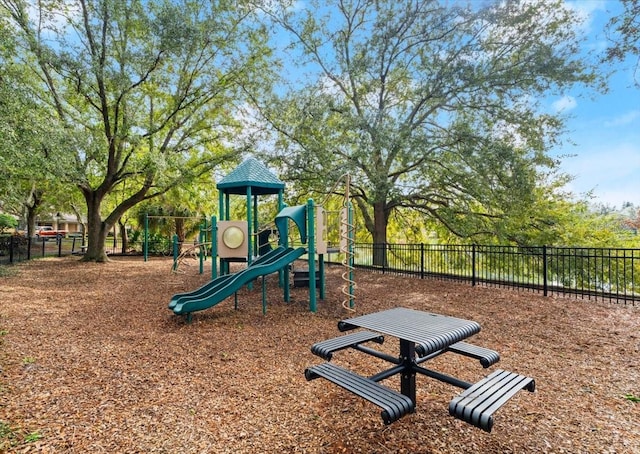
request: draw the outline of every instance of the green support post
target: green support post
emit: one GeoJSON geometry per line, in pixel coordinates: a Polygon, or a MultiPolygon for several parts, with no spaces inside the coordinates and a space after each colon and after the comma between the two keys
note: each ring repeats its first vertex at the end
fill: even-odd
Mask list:
{"type": "Polygon", "coordinates": [[[219,192],[219,218],[221,221],[226,219],[224,217],[225,215],[225,200],[223,192],[219,192]]]}
{"type": "Polygon", "coordinates": [[[315,216],[314,203],[312,199],[309,199],[307,203],[307,230],[308,236],[307,241],[308,247],[309,279],[309,297],[310,311],[315,313],[317,311],[316,304],[316,280],[315,257],[315,216]]]}
{"type": "Polygon", "coordinates": [[[352,310],[354,307],[354,280],[353,276],[354,262],[354,246],[355,240],[354,236],[353,219],[353,208],[350,201],[347,204],[347,221],[348,225],[347,229],[348,245],[348,260],[347,260],[349,272],[348,274],[349,280],[349,306],[352,310]]]}
{"type": "MultiPolygon", "coordinates": [[[[246,199],[247,220],[248,236],[247,241],[248,245],[248,249],[247,266],[251,266],[253,254],[253,233],[254,235],[253,226],[252,205],[251,203],[252,199],[252,195],[251,186],[247,186],[246,199]]],[[[253,281],[247,284],[247,289],[252,290],[253,288],[253,281]]]]}
{"type": "Polygon", "coordinates": [[[172,238],[172,245],[173,265],[174,272],[177,268],[178,253],[179,245],[179,240],[177,234],[174,234],[172,238]]]}
{"type": "MultiPolygon", "coordinates": [[[[279,288],[285,288],[285,275],[287,276],[286,283],[288,287],[288,277],[289,273],[288,271],[288,267],[284,268],[286,269],[279,270],[278,275],[279,288]]],[[[285,206],[283,199],[282,190],[278,194],[278,214],[285,206]]],[[[288,288],[285,292],[285,297],[284,301],[289,303],[288,294],[288,288]]],[[[281,241],[277,242],[280,246],[281,241]]],[[[279,233],[283,234],[282,232],[279,233]]]]}
{"type": "MultiPolygon", "coordinates": [[[[287,268],[283,275],[284,281],[283,285],[284,293],[284,301],[289,303],[290,299],[290,274],[287,268]]],[[[288,247],[288,222],[283,225],[282,231],[279,233],[283,236],[280,237],[279,244],[285,247],[288,247]]]]}
{"type": "MultiPolygon", "coordinates": [[[[254,257],[259,255],[259,242],[257,234],[258,233],[259,225],[258,201],[258,197],[256,195],[253,199],[253,219],[252,236],[255,235],[255,238],[253,242],[253,249],[252,253],[254,257]]],[[[248,228],[251,228],[250,224],[248,228]]]]}
{"type": "Polygon", "coordinates": [[[147,262],[148,260],[148,233],[149,225],[148,214],[145,214],[144,221],[144,235],[143,249],[144,261],[147,262]]]}
{"type": "Polygon", "coordinates": [[[263,315],[266,315],[267,307],[266,308],[267,303],[267,299],[266,280],[264,274],[262,277],[262,309],[263,315]]]}
{"type": "Polygon", "coordinates": [[[252,202],[252,195],[251,186],[247,186],[246,199],[247,225],[249,231],[247,240],[248,246],[248,250],[247,265],[250,266],[252,262],[253,250],[253,236],[254,232],[253,229],[252,202]]]}
{"type": "Polygon", "coordinates": [[[318,264],[319,282],[320,286],[319,291],[319,296],[321,300],[325,300],[325,269],[324,254],[318,254],[318,264]]]}
{"type": "Polygon", "coordinates": [[[229,194],[225,194],[224,203],[224,209],[223,214],[224,212],[224,217],[221,216],[220,220],[222,221],[226,221],[230,220],[230,196],[229,194]]]}
{"type": "MultiPolygon", "coordinates": [[[[202,250],[202,246],[198,246],[199,264],[199,274],[203,274],[204,270],[204,257],[205,255],[202,250]]],[[[204,225],[205,227],[200,229],[199,233],[198,242],[200,245],[206,242],[206,222],[205,220],[204,225]]]]}
{"type": "Polygon", "coordinates": [[[212,280],[217,278],[217,268],[218,260],[217,253],[218,255],[217,248],[217,224],[216,217],[212,215],[211,220],[211,252],[212,270],[212,274],[211,276],[212,280]]]}

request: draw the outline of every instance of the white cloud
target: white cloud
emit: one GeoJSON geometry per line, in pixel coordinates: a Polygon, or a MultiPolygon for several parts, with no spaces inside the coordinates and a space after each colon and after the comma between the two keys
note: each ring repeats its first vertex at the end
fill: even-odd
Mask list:
{"type": "Polygon", "coordinates": [[[41,4],[37,4],[30,2],[27,3],[27,13],[31,21],[42,27],[41,31],[51,33],[60,33],[64,34],[70,27],[69,21],[79,21],[82,17],[82,11],[81,7],[77,2],[70,0],[64,0],[53,5],[45,3],[41,4]]]}
{"type": "Polygon", "coordinates": [[[640,119],[640,110],[634,110],[627,112],[616,117],[609,121],[604,122],[604,126],[607,127],[625,126],[633,123],[636,119],[640,119]]]}
{"type": "Polygon", "coordinates": [[[601,203],[605,205],[609,205],[614,207],[621,208],[625,202],[630,202],[634,204],[634,206],[640,206],[640,182],[626,182],[628,183],[615,189],[599,190],[596,189],[595,194],[595,202],[601,203]]]}
{"type": "Polygon", "coordinates": [[[607,8],[607,0],[576,0],[572,1],[566,1],[565,3],[567,7],[575,11],[583,17],[591,17],[594,12],[601,11],[605,11],[607,8]]]}
{"type": "Polygon", "coordinates": [[[575,98],[571,96],[564,96],[553,103],[552,107],[555,112],[566,112],[572,110],[577,107],[577,102],[575,98]]]}
{"type": "Polygon", "coordinates": [[[575,157],[565,159],[562,166],[565,171],[576,177],[567,188],[578,195],[592,191],[596,202],[617,206],[621,206],[625,202],[632,202],[636,205],[640,205],[640,179],[634,176],[640,174],[640,144],[625,142],[627,143],[611,144],[605,147],[598,143],[598,149],[592,148],[581,148],[575,157]]]}
{"type": "Polygon", "coordinates": [[[615,180],[622,176],[638,172],[640,168],[640,145],[628,143],[622,143],[618,144],[612,144],[605,149],[582,153],[578,152],[577,158],[580,163],[575,167],[579,172],[583,176],[597,175],[599,180],[615,180]]]}
{"type": "Polygon", "coordinates": [[[576,1],[566,1],[564,6],[574,11],[583,22],[584,31],[589,32],[591,31],[592,23],[596,14],[607,10],[607,0],[578,0],[576,1]]]}

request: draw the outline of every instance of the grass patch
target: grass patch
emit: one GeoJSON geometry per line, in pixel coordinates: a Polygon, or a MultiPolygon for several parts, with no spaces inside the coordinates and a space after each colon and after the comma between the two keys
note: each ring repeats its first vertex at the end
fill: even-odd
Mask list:
{"type": "Polygon", "coordinates": [[[626,399],[632,402],[640,402],[640,397],[636,396],[632,394],[629,393],[622,396],[626,399]]]}
{"type": "Polygon", "coordinates": [[[18,274],[18,270],[13,266],[9,265],[0,265],[0,277],[9,277],[14,276],[18,274]]]}
{"type": "Polygon", "coordinates": [[[42,438],[42,434],[36,431],[37,432],[32,432],[28,434],[24,437],[24,442],[27,443],[31,443],[39,440],[42,438]]]}
{"type": "Polygon", "coordinates": [[[10,448],[14,448],[31,443],[35,442],[43,438],[43,435],[38,431],[28,432],[19,428],[12,427],[9,423],[0,420],[0,452],[4,452],[10,448]]]}
{"type": "Polygon", "coordinates": [[[4,440],[4,439],[12,437],[13,433],[13,431],[10,426],[6,423],[2,421],[0,421],[0,440],[4,440]]]}
{"type": "Polygon", "coordinates": [[[24,357],[22,361],[23,365],[35,364],[36,360],[34,357],[28,356],[26,357],[24,357]]]}

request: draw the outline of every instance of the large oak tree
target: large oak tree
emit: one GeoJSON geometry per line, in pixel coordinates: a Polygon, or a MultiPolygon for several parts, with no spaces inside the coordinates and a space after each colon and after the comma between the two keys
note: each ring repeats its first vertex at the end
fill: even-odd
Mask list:
{"type": "MultiPolygon", "coordinates": [[[[303,188],[329,189],[342,173],[350,172],[353,182],[352,195],[362,213],[364,223],[376,244],[386,244],[388,220],[393,211],[408,208],[423,212],[459,237],[487,234],[518,242],[517,231],[527,228],[524,224],[514,230],[515,219],[534,225],[564,180],[558,173],[558,162],[547,153],[562,131],[562,118],[544,108],[544,100],[579,83],[591,84],[595,79],[581,55],[576,30],[578,19],[561,1],[451,2],[420,0],[342,0],[331,6],[311,0],[306,8],[271,6],[264,11],[290,37],[291,45],[281,49],[300,65],[298,70],[303,76],[298,85],[262,105],[261,111],[279,132],[279,147],[269,153],[287,169],[287,176],[303,188]]],[[[374,260],[380,265],[385,256],[381,253],[374,260]]]]}
{"type": "Polygon", "coordinates": [[[142,201],[162,194],[176,186],[186,184],[226,160],[236,158],[242,146],[232,139],[240,125],[233,120],[236,103],[240,103],[242,91],[250,92],[269,79],[269,67],[265,62],[269,52],[264,45],[264,33],[251,11],[240,2],[197,0],[43,0],[35,3],[21,0],[0,0],[0,5],[18,39],[16,58],[30,70],[40,82],[39,99],[68,135],[77,139],[65,150],[71,164],[55,177],[80,189],[86,202],[88,218],[88,247],[85,260],[106,261],[104,246],[107,233],[129,209],[142,201]],[[107,211],[103,202],[115,189],[128,195],[107,211]]]}

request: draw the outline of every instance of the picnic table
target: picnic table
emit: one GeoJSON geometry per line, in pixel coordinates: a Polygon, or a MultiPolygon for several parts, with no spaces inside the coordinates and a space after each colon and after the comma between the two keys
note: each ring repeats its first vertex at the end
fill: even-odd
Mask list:
{"type": "Polygon", "coordinates": [[[487,368],[499,361],[500,357],[496,351],[465,342],[466,339],[478,333],[481,328],[477,322],[449,316],[404,308],[393,308],[340,321],[337,328],[341,331],[351,331],[351,333],[316,343],[310,348],[313,353],[323,358],[327,362],[306,368],[305,375],[307,381],[322,377],[382,408],[381,416],[385,424],[390,424],[408,413],[414,413],[416,406],[416,375],[420,374],[464,389],[449,403],[449,413],[453,416],[490,433],[494,422],[493,413],[522,389],[534,392],[536,383],[532,378],[498,369],[477,383],[471,383],[420,365],[435,357],[447,353],[459,354],[479,360],[483,368],[487,368]],[[367,378],[330,362],[334,352],[350,348],[390,362],[393,366],[367,378]],[[365,344],[374,343],[383,344],[385,334],[399,339],[399,356],[393,356],[365,344]],[[378,383],[382,380],[400,374],[400,392],[378,383]]]}

